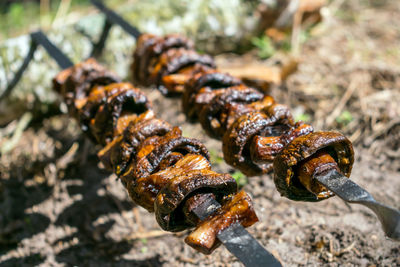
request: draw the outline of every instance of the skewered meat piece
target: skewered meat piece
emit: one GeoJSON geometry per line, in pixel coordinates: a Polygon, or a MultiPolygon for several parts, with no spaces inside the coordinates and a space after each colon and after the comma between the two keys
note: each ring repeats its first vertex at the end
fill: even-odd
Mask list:
{"type": "MultiPolygon", "coordinates": [[[[349,177],[353,160],[353,152],[350,141],[343,136],[333,132],[327,132],[313,133],[313,127],[302,122],[295,122],[287,106],[276,103],[273,98],[245,85],[244,83],[228,74],[222,73],[215,69],[212,59],[206,56],[197,54],[190,46],[177,48],[165,45],[163,51],[158,54],[152,52],[153,57],[150,66],[145,69],[136,67],[134,77],[144,70],[148,81],[161,90],[167,90],[174,93],[179,91],[180,86],[184,83],[184,88],[182,100],[183,109],[189,120],[198,120],[209,136],[222,140],[224,157],[227,163],[250,176],[266,173],[274,169],[275,173],[274,180],[278,190],[282,195],[294,200],[315,201],[324,199],[334,195],[312,178],[315,173],[331,168],[336,169],[349,177]],[[179,76],[179,88],[174,82],[172,86],[165,86],[165,82],[170,80],[172,73],[179,76]],[[327,154],[319,151],[323,143],[332,150],[327,154]],[[303,150],[310,147],[318,147],[314,150],[308,149],[307,155],[303,150]],[[333,148],[344,147],[340,153],[333,148]],[[322,135],[324,138],[315,138],[322,135]],[[148,74],[147,69],[152,69],[148,74]]],[[[142,60],[140,54],[146,41],[151,39],[161,43],[162,38],[143,34],[135,52],[135,60],[142,60]]],[[[150,83],[141,83],[146,86],[150,83]]]]}
{"type": "MultiPolygon", "coordinates": [[[[196,230],[196,235],[191,237],[189,243],[201,252],[210,253],[210,244],[215,247],[218,232],[234,223],[240,223],[246,227],[258,221],[250,198],[244,191],[238,194],[236,181],[228,174],[222,174],[212,171],[208,151],[202,143],[195,139],[183,137],[181,130],[155,117],[151,103],[141,91],[129,83],[123,83],[92,58],[58,74],[53,81],[56,89],[69,101],[72,113],[93,141],[103,146],[98,155],[104,166],[117,174],[134,202],[151,212],[155,212],[156,218],[162,229],[169,231],[181,231],[210,221],[213,229],[203,226],[196,230]],[[199,204],[204,203],[211,197],[222,204],[221,208],[201,222],[192,212],[199,204]]],[[[176,39],[176,43],[167,38],[171,44],[165,45],[156,42],[157,51],[163,51],[164,47],[182,44],[184,39],[176,39]]]]}

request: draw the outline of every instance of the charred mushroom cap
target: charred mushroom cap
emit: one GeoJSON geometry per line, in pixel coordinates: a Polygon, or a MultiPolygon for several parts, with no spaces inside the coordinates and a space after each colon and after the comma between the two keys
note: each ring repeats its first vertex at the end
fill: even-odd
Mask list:
{"type": "Polygon", "coordinates": [[[151,71],[151,68],[155,65],[158,60],[159,56],[163,53],[173,48],[178,48],[193,49],[194,45],[192,41],[180,35],[175,34],[171,34],[162,38],[158,38],[153,44],[147,45],[140,59],[139,73],[136,75],[140,77],[141,85],[146,86],[152,85],[149,82],[148,76],[151,71]]]}
{"type": "Polygon", "coordinates": [[[200,155],[192,154],[187,154],[173,165],[148,176],[139,178],[133,182],[128,182],[129,184],[127,187],[130,196],[135,202],[148,210],[148,211],[153,212],[154,210],[154,203],[158,193],[167,183],[175,177],[183,174],[189,171],[202,169],[207,170],[211,170],[211,165],[209,161],[204,157],[200,155]]]}
{"type": "Polygon", "coordinates": [[[218,199],[231,194],[237,192],[237,185],[235,180],[228,174],[221,174],[208,170],[194,170],[187,172],[172,179],[166,186],[162,188],[157,196],[155,203],[155,211],[156,219],[162,229],[174,232],[182,230],[194,225],[188,225],[187,221],[183,215],[182,211],[179,207],[190,194],[200,190],[203,192],[213,192],[217,199],[218,199]]]}
{"type": "Polygon", "coordinates": [[[142,141],[149,137],[154,136],[163,136],[172,130],[172,126],[166,122],[162,120],[156,119],[153,119],[141,122],[140,122],[127,128],[124,134],[123,144],[121,147],[121,152],[125,151],[120,155],[124,157],[118,158],[120,157],[115,156],[114,162],[121,162],[117,167],[118,173],[124,173],[126,166],[130,165],[132,152],[136,152],[140,145],[142,141]]]}
{"type": "Polygon", "coordinates": [[[130,123],[122,135],[114,140],[98,153],[99,158],[108,169],[112,169],[118,176],[125,172],[126,167],[131,163],[132,155],[135,155],[140,144],[147,138],[153,136],[162,136],[168,133],[172,128],[168,123],[162,120],[154,118],[154,114],[152,111],[148,111],[140,116],[137,123],[130,123]]]}
{"type": "Polygon", "coordinates": [[[162,76],[159,89],[163,93],[170,95],[175,95],[179,94],[180,95],[184,92],[184,88],[186,83],[190,78],[198,73],[202,73],[211,69],[210,67],[197,62],[197,63],[182,68],[175,73],[163,76],[162,76]]]}
{"type": "Polygon", "coordinates": [[[159,171],[151,175],[145,177],[141,177],[136,180],[137,181],[127,180],[127,187],[129,195],[134,202],[146,209],[150,212],[154,212],[154,203],[159,192],[167,183],[175,177],[183,174],[186,170],[179,168],[174,168],[174,166],[170,166],[170,167],[159,171]]]}
{"type": "Polygon", "coordinates": [[[162,90],[162,77],[168,75],[178,72],[181,69],[188,66],[193,65],[197,63],[211,68],[215,68],[215,64],[213,58],[208,55],[201,55],[196,52],[192,50],[188,50],[183,48],[174,49],[174,48],[167,51],[160,56],[159,60],[152,73],[150,73],[149,80],[151,83],[156,85],[158,89],[162,90]]]}
{"type": "Polygon", "coordinates": [[[196,95],[201,88],[207,87],[211,90],[219,89],[224,88],[235,86],[241,84],[240,80],[228,74],[222,73],[215,70],[210,70],[208,71],[195,74],[185,85],[185,88],[182,100],[183,109],[188,118],[194,120],[197,116],[197,111],[194,106],[195,106],[195,101],[196,95]]]}
{"type": "Polygon", "coordinates": [[[277,189],[281,195],[293,200],[302,201],[318,201],[323,199],[317,198],[316,195],[308,191],[298,180],[296,168],[300,163],[319,151],[324,150],[328,152],[336,161],[341,173],[349,177],[351,172],[352,167],[354,160],[354,152],[351,142],[342,134],[334,132],[317,132],[301,136],[294,139],[290,144],[286,146],[274,160],[274,181],[277,189]]]}
{"type": "Polygon", "coordinates": [[[274,125],[277,121],[276,117],[267,115],[263,112],[251,112],[242,116],[241,115],[224,135],[223,140],[223,148],[224,158],[227,163],[237,168],[245,174],[250,176],[259,175],[269,172],[272,168],[272,163],[256,163],[251,160],[249,148],[252,140],[256,135],[261,135],[268,130],[269,127],[274,125]]]}
{"type": "Polygon", "coordinates": [[[119,77],[114,74],[115,73],[109,71],[102,66],[95,60],[95,59],[91,58],[83,62],[72,67],[71,72],[62,87],[61,92],[65,99],[67,105],[72,115],[75,115],[76,111],[76,107],[74,106],[75,100],[82,99],[88,96],[93,86],[98,85],[107,85],[111,83],[117,83],[121,81],[119,77]]]}
{"type": "MultiPolygon", "coordinates": [[[[221,117],[229,112],[229,108],[233,105],[244,105],[258,101],[263,98],[263,94],[255,89],[251,88],[242,85],[238,85],[240,86],[231,87],[224,90],[214,97],[211,102],[203,107],[200,113],[199,120],[204,129],[210,136],[218,139],[221,138],[226,131],[228,126],[226,121],[221,121],[221,117]]],[[[244,107],[238,108],[238,112],[235,112],[237,117],[241,116],[240,111],[244,107]]]]}
{"type": "Polygon", "coordinates": [[[147,48],[154,44],[154,43],[161,38],[157,36],[150,34],[142,34],[138,39],[136,48],[133,55],[133,62],[131,66],[132,77],[135,84],[139,85],[145,83],[146,81],[141,80],[141,70],[140,68],[141,64],[141,60],[147,48]]]}
{"type": "Polygon", "coordinates": [[[143,93],[128,83],[121,83],[117,84],[108,85],[121,88],[115,92],[116,93],[108,97],[104,104],[100,106],[94,118],[94,122],[91,126],[91,131],[99,143],[104,145],[111,141],[114,135],[114,132],[117,126],[117,122],[123,112],[127,112],[131,114],[135,114],[139,115],[151,109],[151,103],[143,93]]]}
{"type": "Polygon", "coordinates": [[[267,134],[267,130],[261,135],[256,135],[252,140],[250,146],[250,158],[254,161],[252,162],[263,163],[268,162],[273,163],[274,158],[280,153],[282,149],[294,139],[300,136],[308,134],[313,132],[313,127],[304,123],[300,121],[293,126],[285,124],[279,124],[270,128],[267,134]]]}
{"type": "MultiPolygon", "coordinates": [[[[136,166],[131,174],[126,174],[132,176],[134,180],[139,177],[144,177],[149,175],[156,171],[160,164],[163,159],[167,157],[170,153],[175,152],[179,152],[184,155],[189,154],[199,154],[204,156],[209,161],[209,155],[208,151],[204,145],[198,140],[184,137],[181,135],[181,131],[178,127],[174,127],[172,131],[158,139],[155,146],[153,146],[151,151],[147,153],[140,153],[140,147],[135,161],[136,166]]],[[[144,147],[143,149],[149,149],[144,147]]]]}
{"type": "Polygon", "coordinates": [[[122,90],[127,89],[122,86],[115,86],[115,83],[107,86],[94,86],[91,91],[88,97],[83,100],[78,100],[80,101],[79,105],[75,100],[75,106],[78,110],[76,116],[78,119],[81,126],[82,131],[90,137],[92,141],[97,142],[96,138],[92,134],[90,130],[90,124],[91,120],[95,117],[99,107],[105,103],[109,97],[117,93],[122,90]]]}

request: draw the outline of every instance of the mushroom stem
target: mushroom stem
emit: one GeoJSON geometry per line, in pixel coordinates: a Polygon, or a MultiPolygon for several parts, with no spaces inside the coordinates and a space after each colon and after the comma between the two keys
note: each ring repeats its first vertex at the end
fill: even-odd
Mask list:
{"type": "Polygon", "coordinates": [[[317,198],[325,198],[329,196],[333,195],[333,193],[315,179],[314,180],[314,176],[318,174],[329,170],[334,169],[340,172],[339,168],[336,161],[334,159],[328,152],[324,151],[319,151],[299,164],[298,171],[298,178],[301,184],[309,191],[317,196],[317,198]]]}
{"type": "Polygon", "coordinates": [[[283,148],[285,144],[281,140],[280,136],[276,136],[264,137],[257,134],[252,140],[250,147],[250,155],[253,162],[258,163],[273,162],[275,157],[283,148]]]}

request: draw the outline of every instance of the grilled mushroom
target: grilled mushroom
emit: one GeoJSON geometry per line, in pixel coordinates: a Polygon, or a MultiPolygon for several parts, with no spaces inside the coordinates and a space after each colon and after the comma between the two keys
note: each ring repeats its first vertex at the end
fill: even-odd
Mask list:
{"type": "Polygon", "coordinates": [[[67,71],[63,72],[56,76],[54,82],[63,96],[71,114],[75,116],[76,110],[75,103],[80,100],[82,100],[88,96],[92,88],[96,85],[106,85],[112,83],[117,83],[121,81],[113,72],[107,70],[96,62],[96,60],[91,58],[85,61],[84,63],[78,64],[67,71]],[[69,74],[61,86],[58,84],[64,79],[59,77],[64,75],[69,72],[69,74]]]}
{"type": "Polygon", "coordinates": [[[249,226],[258,221],[258,219],[253,208],[251,199],[248,194],[243,191],[238,193],[225,203],[223,207],[219,210],[218,215],[212,215],[209,220],[205,220],[197,226],[195,230],[191,234],[186,237],[185,242],[197,250],[202,252],[205,254],[210,254],[220,243],[218,239],[216,239],[217,234],[224,230],[230,225],[234,223],[240,223],[243,227],[249,226]]]}
{"type": "Polygon", "coordinates": [[[211,92],[214,90],[221,89],[238,85],[242,82],[240,80],[228,74],[222,73],[215,70],[210,70],[205,72],[200,72],[194,75],[185,84],[185,89],[183,93],[182,100],[183,109],[189,119],[193,120],[193,119],[197,118],[197,111],[201,109],[196,105],[202,104],[206,104],[210,99],[208,98],[203,101],[198,101],[197,96],[198,92],[202,89],[206,92],[211,92]]]}
{"type": "MultiPolygon", "coordinates": [[[[162,80],[164,76],[170,75],[176,73],[185,68],[193,65],[202,66],[209,68],[215,68],[215,64],[213,60],[210,56],[206,55],[201,55],[196,52],[192,50],[188,50],[183,48],[174,48],[167,51],[161,55],[157,63],[148,78],[151,83],[156,85],[159,90],[163,90],[163,86],[162,80]]],[[[167,93],[165,90],[161,92],[167,93]]]]}
{"type": "MultiPolygon", "coordinates": [[[[309,147],[312,142],[317,142],[317,147],[323,139],[314,138],[320,134],[313,134],[313,127],[301,122],[295,122],[287,106],[277,104],[271,96],[267,96],[264,91],[260,92],[228,74],[216,70],[211,58],[197,54],[192,47],[183,45],[186,41],[174,47],[168,44],[169,43],[158,36],[157,46],[162,48],[159,55],[152,57],[149,83],[157,86],[165,92],[178,92],[184,82],[184,90],[182,98],[182,104],[184,112],[189,120],[198,120],[209,136],[216,138],[222,138],[224,157],[225,161],[245,174],[250,176],[263,174],[272,170],[279,171],[275,176],[275,183],[282,195],[292,199],[308,201],[315,201],[324,199],[332,195],[311,176],[316,173],[337,165],[337,169],[349,176],[353,160],[352,151],[350,142],[340,141],[346,143],[345,156],[342,160],[347,164],[337,162],[339,156],[331,152],[313,152],[308,161],[302,162],[303,158],[299,156],[286,158],[281,158],[305,146],[309,147]],[[304,143],[299,144],[300,140],[304,143]]],[[[144,55],[141,59],[140,54],[146,44],[139,43],[135,55],[135,60],[150,62],[144,55]]],[[[134,71],[142,71],[147,76],[147,69],[143,68],[134,71]]],[[[337,134],[330,132],[327,136],[337,134]]]]}
{"type": "MultiPolygon", "coordinates": [[[[169,231],[178,231],[193,227],[202,222],[194,216],[193,209],[211,197],[221,203],[232,197],[232,205],[242,200],[233,198],[237,191],[237,185],[234,179],[228,174],[222,174],[212,171],[208,152],[204,145],[197,140],[183,137],[180,129],[156,118],[150,102],[142,92],[128,83],[115,83],[109,76],[106,70],[91,59],[65,71],[58,75],[54,82],[55,90],[68,93],[63,96],[74,104],[74,113],[86,133],[96,142],[104,146],[98,154],[104,166],[117,174],[126,188],[132,200],[139,205],[156,214],[156,218],[162,228],[169,231]]],[[[139,56],[145,54],[152,57],[170,47],[183,45],[187,41],[171,36],[162,40],[170,43],[162,44],[159,39],[148,36],[140,41],[142,45],[154,52],[148,53],[146,49],[138,51],[135,55],[139,56]]],[[[196,55],[186,60],[184,53],[181,58],[171,65],[173,69],[191,62],[203,61],[196,55]]],[[[246,220],[242,215],[246,212],[246,208],[230,212],[228,216],[234,216],[246,220]]],[[[247,212],[251,217],[245,226],[249,226],[256,221],[250,204],[247,212]]],[[[237,221],[227,217],[228,221],[218,221],[221,225],[221,229],[237,221]]],[[[213,214],[205,220],[215,220],[213,214]]],[[[221,219],[221,211],[214,214],[221,219]]],[[[214,236],[210,235],[210,239],[216,240],[216,231],[214,236]]],[[[167,65],[165,72],[171,71],[167,65]]]]}
{"type": "Polygon", "coordinates": [[[337,168],[343,174],[349,177],[351,172],[352,167],[354,160],[354,155],[353,148],[350,141],[346,137],[339,133],[333,132],[315,132],[295,138],[291,143],[288,144],[274,160],[274,180],[278,191],[284,196],[292,200],[309,201],[319,201],[332,196],[332,193],[322,186],[314,186],[318,183],[312,177],[313,172],[326,170],[327,167],[337,168]],[[306,162],[311,160],[313,165],[313,171],[307,175],[307,170],[302,170],[302,168],[307,168],[306,162]],[[334,159],[333,163],[331,158],[334,159]],[[317,154],[319,157],[315,157],[317,154]]]}
{"type": "Polygon", "coordinates": [[[263,94],[256,90],[242,85],[231,87],[222,90],[214,91],[214,94],[210,102],[203,106],[200,111],[199,120],[202,125],[204,130],[211,136],[217,138],[221,138],[226,131],[230,126],[246,109],[246,105],[260,100],[263,98],[263,94]]]}

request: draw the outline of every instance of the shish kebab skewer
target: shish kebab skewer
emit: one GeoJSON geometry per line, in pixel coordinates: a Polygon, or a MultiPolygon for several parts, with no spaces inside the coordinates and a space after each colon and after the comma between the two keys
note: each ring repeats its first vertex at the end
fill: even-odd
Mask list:
{"type": "Polygon", "coordinates": [[[161,37],[150,34],[143,34],[97,0],[92,0],[93,4],[106,14],[108,20],[118,24],[134,37],[138,39],[131,71],[135,83],[144,86],[154,85],[165,94],[183,93],[183,109],[190,120],[198,119],[207,133],[214,138],[222,139],[224,156],[226,162],[249,176],[258,175],[274,170],[274,182],[280,194],[293,200],[304,201],[321,201],[336,194],[346,202],[361,204],[371,209],[378,217],[387,236],[400,241],[400,212],[376,201],[368,192],[349,179],[354,159],[354,154],[351,142],[342,134],[335,132],[314,132],[312,126],[299,122],[295,123],[289,110],[286,106],[275,103],[273,98],[245,85],[241,81],[230,75],[218,71],[211,56],[197,54],[192,42],[184,37],[177,35],[169,35],[161,37]]]}
{"type": "Polygon", "coordinates": [[[31,35],[33,40],[41,44],[63,69],[53,80],[54,89],[63,96],[68,107],[69,113],[79,121],[85,133],[95,142],[105,146],[98,154],[102,162],[107,168],[115,171],[128,191],[133,201],[151,212],[155,212],[158,223],[165,230],[174,232],[196,227],[194,231],[187,236],[185,242],[197,250],[209,255],[221,242],[247,266],[281,266],[279,262],[267,251],[244,229],[258,221],[249,196],[243,191],[237,192],[237,184],[229,174],[220,174],[212,171],[207,149],[198,140],[182,137],[180,128],[171,126],[166,122],[156,118],[150,102],[142,92],[128,83],[124,83],[114,74],[103,67],[92,58],[75,65],[39,31],[31,35]]]}

